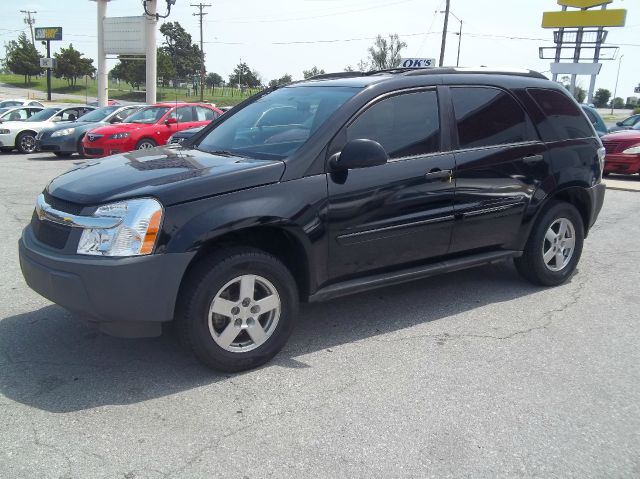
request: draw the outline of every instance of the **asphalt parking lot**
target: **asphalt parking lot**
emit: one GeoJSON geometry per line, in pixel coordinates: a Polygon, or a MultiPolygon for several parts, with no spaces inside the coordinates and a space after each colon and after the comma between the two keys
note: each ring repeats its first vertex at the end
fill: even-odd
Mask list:
{"type": "Polygon", "coordinates": [[[521,279],[510,264],[493,265],[349,297],[328,303],[303,306],[299,326],[283,352],[264,368],[233,376],[209,372],[182,350],[171,335],[145,340],[123,340],[101,335],[27,288],[17,262],[17,239],[32,214],[34,199],[48,181],[80,160],[61,160],[49,155],[0,154],[0,271],[0,417],[2,445],[0,452],[0,478],[301,478],[483,477],[640,478],[640,330],[639,326],[640,192],[608,191],[603,211],[587,240],[577,274],[565,285],[551,289],[535,287],[521,279]]]}

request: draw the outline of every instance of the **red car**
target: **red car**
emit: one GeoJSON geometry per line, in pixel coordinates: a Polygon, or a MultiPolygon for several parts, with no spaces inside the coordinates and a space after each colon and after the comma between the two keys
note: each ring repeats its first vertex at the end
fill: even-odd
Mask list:
{"type": "Polygon", "coordinates": [[[142,109],[125,119],[126,122],[97,128],[90,131],[84,136],[82,143],[85,156],[95,158],[126,152],[136,149],[144,149],[166,144],[169,137],[178,131],[205,125],[222,114],[220,110],[208,104],[174,103],[159,103],[142,109]]]}
{"type": "Polygon", "coordinates": [[[631,174],[640,173],[640,122],[630,130],[617,131],[606,135],[601,138],[606,151],[604,170],[604,174],[615,173],[631,174]]]}

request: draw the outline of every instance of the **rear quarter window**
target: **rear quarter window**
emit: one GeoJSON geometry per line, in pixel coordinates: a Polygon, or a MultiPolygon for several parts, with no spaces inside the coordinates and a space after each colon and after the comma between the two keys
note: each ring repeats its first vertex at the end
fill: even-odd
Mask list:
{"type": "Polygon", "coordinates": [[[593,130],[587,119],[578,106],[568,96],[561,92],[549,89],[529,88],[527,92],[543,113],[545,117],[544,121],[546,122],[555,135],[555,139],[571,139],[593,137],[594,135],[593,130]]]}

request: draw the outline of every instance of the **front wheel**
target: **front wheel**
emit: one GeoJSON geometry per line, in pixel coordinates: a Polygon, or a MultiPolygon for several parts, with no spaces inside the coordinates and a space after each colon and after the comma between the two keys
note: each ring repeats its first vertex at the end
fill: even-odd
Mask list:
{"type": "Polygon", "coordinates": [[[554,286],[564,283],[574,272],[580,258],[583,246],[584,236],[584,225],[581,215],[573,205],[563,202],[555,202],[543,213],[534,226],[522,256],[515,259],[515,265],[520,274],[533,283],[545,286],[554,286]]]}
{"type": "Polygon", "coordinates": [[[154,140],[150,139],[142,139],[137,143],[136,148],[138,150],[148,149],[153,148],[157,146],[157,144],[154,140]]]}
{"type": "Polygon", "coordinates": [[[182,288],[179,300],[177,321],[182,340],[204,364],[214,369],[229,372],[235,372],[253,368],[265,363],[275,356],[285,344],[293,329],[298,309],[298,294],[295,280],[287,268],[273,255],[251,248],[236,248],[221,251],[205,259],[191,271],[182,288]]]}
{"type": "Polygon", "coordinates": [[[24,132],[17,136],[16,145],[19,151],[24,154],[33,153],[36,149],[36,142],[35,135],[30,132],[24,132]]]}

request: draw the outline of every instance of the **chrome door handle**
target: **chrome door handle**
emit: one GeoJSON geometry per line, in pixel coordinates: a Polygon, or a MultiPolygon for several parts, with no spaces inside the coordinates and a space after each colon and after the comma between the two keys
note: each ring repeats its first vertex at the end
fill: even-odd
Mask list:
{"type": "Polygon", "coordinates": [[[425,179],[429,181],[441,179],[445,180],[452,181],[452,170],[448,169],[446,170],[442,170],[438,168],[434,168],[429,172],[425,174],[425,179]]]}
{"type": "Polygon", "coordinates": [[[537,163],[543,160],[544,159],[543,155],[537,154],[539,155],[533,155],[525,156],[522,160],[525,164],[529,165],[537,163]]]}

